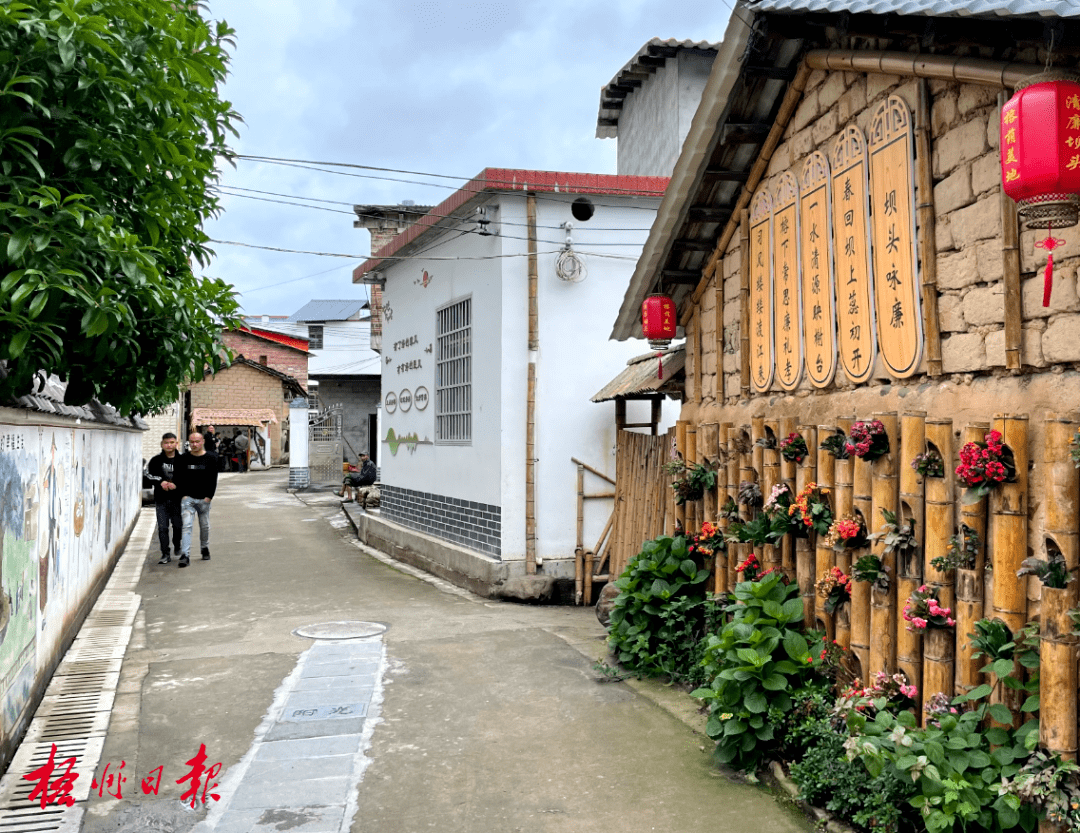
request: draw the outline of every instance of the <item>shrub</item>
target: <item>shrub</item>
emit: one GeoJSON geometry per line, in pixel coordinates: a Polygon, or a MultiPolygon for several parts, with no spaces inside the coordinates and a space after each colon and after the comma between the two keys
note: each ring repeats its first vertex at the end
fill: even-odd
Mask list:
{"type": "Polygon", "coordinates": [[[687,538],[664,536],[645,543],[641,552],[631,560],[615,585],[620,591],[614,602],[609,625],[609,644],[623,666],[640,674],[653,676],[666,674],[678,678],[680,669],[689,667],[707,623],[714,618],[715,603],[707,602],[704,584],[710,573],[689,556],[687,538]]]}
{"type": "Polygon", "coordinates": [[[740,769],[752,770],[776,748],[775,727],[767,718],[770,708],[788,711],[792,709],[791,692],[803,688],[815,673],[807,639],[798,630],[803,618],[803,606],[797,586],[785,584],[780,573],[772,573],[761,580],[739,583],[733,593],[734,602],[725,609],[733,618],[719,634],[708,636],[704,661],[706,673],[712,680],[711,685],[695,690],[692,694],[709,704],[710,712],[706,732],[717,744],[717,760],[740,769]]]}

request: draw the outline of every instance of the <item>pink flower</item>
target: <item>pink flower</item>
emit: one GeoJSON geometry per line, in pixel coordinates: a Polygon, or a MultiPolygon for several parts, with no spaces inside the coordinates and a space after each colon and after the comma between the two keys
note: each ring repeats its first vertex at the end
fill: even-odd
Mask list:
{"type": "Polygon", "coordinates": [[[927,620],[919,617],[914,617],[911,621],[914,626],[919,629],[925,629],[927,626],[927,620]]]}
{"type": "Polygon", "coordinates": [[[917,687],[913,685],[901,685],[900,690],[901,694],[912,699],[916,697],[918,693],[917,687]]]}
{"type": "Polygon", "coordinates": [[[955,620],[947,617],[946,622],[947,626],[951,626],[950,627],[955,625],[955,620]]]}

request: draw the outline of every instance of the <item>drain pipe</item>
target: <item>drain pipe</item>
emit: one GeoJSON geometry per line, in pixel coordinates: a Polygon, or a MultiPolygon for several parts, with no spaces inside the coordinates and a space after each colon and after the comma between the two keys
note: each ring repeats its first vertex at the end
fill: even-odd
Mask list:
{"type": "Polygon", "coordinates": [[[536,199],[535,194],[530,192],[527,196],[528,278],[528,369],[526,415],[526,499],[525,513],[526,575],[534,575],[537,569],[535,495],[536,487],[535,424],[536,394],[536,362],[539,345],[537,292],[538,288],[537,233],[536,199]]]}
{"type": "Polygon", "coordinates": [[[884,74],[956,81],[1010,89],[1025,78],[1043,71],[1043,66],[1020,63],[1009,63],[985,59],[919,54],[895,51],[819,49],[806,52],[806,64],[812,69],[884,74]]]}

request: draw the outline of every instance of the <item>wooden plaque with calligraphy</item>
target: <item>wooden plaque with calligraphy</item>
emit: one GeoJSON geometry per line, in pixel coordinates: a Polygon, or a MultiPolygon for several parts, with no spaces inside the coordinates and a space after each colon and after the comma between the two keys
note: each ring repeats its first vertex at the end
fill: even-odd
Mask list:
{"type": "Polygon", "coordinates": [[[874,275],[871,264],[867,156],[865,135],[857,126],[847,126],[834,141],[830,154],[832,187],[832,218],[833,224],[838,351],[841,365],[851,381],[857,383],[867,381],[873,373],[876,354],[873,299],[874,275]]]}
{"type": "Polygon", "coordinates": [[[773,280],[772,227],[773,211],[772,200],[767,188],[762,187],[755,195],[751,203],[750,216],[750,308],[749,313],[750,331],[749,335],[751,382],[752,391],[760,393],[766,391],[771,387],[774,375],[773,336],[773,280]]]}
{"type": "Polygon", "coordinates": [[[900,97],[892,95],[875,110],[870,129],[870,168],[873,211],[874,272],[876,279],[875,302],[879,345],[883,361],[891,374],[898,378],[910,377],[918,369],[922,355],[923,336],[916,248],[913,164],[913,135],[911,111],[900,97]]]}
{"type": "Polygon", "coordinates": [[[823,388],[831,383],[836,371],[836,337],[830,202],[831,198],[828,158],[820,151],[815,151],[805,160],[800,181],[800,247],[802,282],[802,311],[807,375],[814,387],[823,388]]]}
{"type": "Polygon", "coordinates": [[[803,370],[803,357],[798,208],[799,189],[796,177],[788,170],[778,176],[773,187],[774,337],[776,383],[784,390],[793,390],[798,386],[803,370]]]}

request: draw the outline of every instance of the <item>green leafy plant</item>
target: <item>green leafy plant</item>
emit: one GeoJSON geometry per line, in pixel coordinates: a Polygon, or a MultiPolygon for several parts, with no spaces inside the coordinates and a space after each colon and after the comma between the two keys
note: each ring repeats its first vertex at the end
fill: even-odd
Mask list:
{"type": "Polygon", "coordinates": [[[869,536],[870,541],[881,540],[884,545],[884,553],[888,554],[893,553],[901,554],[909,550],[913,551],[919,547],[915,533],[915,519],[898,520],[897,515],[885,509],[880,510],[884,521],[879,531],[869,536]]]}
{"type": "Polygon", "coordinates": [[[852,567],[852,576],[855,581],[874,583],[880,590],[887,590],[889,585],[888,570],[877,555],[869,554],[859,559],[852,567]]]}
{"type": "Polygon", "coordinates": [[[939,453],[934,448],[919,454],[912,461],[911,465],[914,470],[924,477],[943,478],[945,473],[944,461],[939,453]]]}
{"type": "Polygon", "coordinates": [[[719,634],[708,636],[703,660],[712,683],[691,693],[709,705],[710,713],[706,731],[716,742],[718,761],[745,770],[753,770],[770,752],[775,740],[774,726],[766,719],[770,708],[791,710],[791,692],[800,688],[814,675],[813,660],[807,640],[798,630],[803,618],[803,607],[797,586],[784,583],[782,575],[775,572],[758,581],[739,583],[725,612],[733,617],[719,634]]]}
{"type": "Polygon", "coordinates": [[[670,674],[685,662],[685,656],[692,654],[704,631],[709,604],[703,584],[711,573],[690,557],[687,540],[681,536],[664,536],[645,543],[641,552],[632,558],[615,584],[620,591],[613,604],[609,624],[609,645],[623,666],[640,674],[649,675],[670,674]]]}
{"type": "Polygon", "coordinates": [[[739,504],[751,507],[757,507],[762,505],[762,494],[761,489],[758,483],[754,481],[741,481],[738,487],[737,496],[737,500],[739,504]]]}
{"type": "Polygon", "coordinates": [[[820,442],[820,448],[824,450],[836,459],[848,459],[850,456],[847,446],[847,440],[844,434],[839,431],[828,436],[820,442]]]}
{"type": "Polygon", "coordinates": [[[850,758],[860,758],[872,778],[887,772],[901,779],[909,779],[919,790],[907,802],[919,811],[928,833],[962,830],[1007,831],[1019,825],[1030,831],[1036,820],[1035,813],[1015,795],[998,793],[1001,780],[1016,775],[1038,740],[1037,721],[1031,721],[1014,731],[996,727],[983,731],[982,720],[1001,706],[987,706],[985,702],[960,715],[942,714],[934,724],[918,729],[915,715],[907,710],[896,715],[882,708],[871,718],[859,711],[850,712],[847,718],[850,735],[844,746],[850,758]]]}
{"type": "MultiPolygon", "coordinates": [[[[980,672],[992,675],[995,684],[980,685],[964,696],[957,698],[957,702],[988,696],[994,689],[1001,687],[1026,693],[1027,697],[1019,709],[1026,713],[1036,713],[1039,708],[1039,628],[1037,623],[1029,623],[1014,635],[1007,625],[1000,619],[983,619],[975,622],[975,633],[969,634],[973,651],[972,658],[988,660],[980,672]],[[1024,668],[1028,673],[1025,682],[1024,668]]],[[[1012,716],[1004,705],[990,706],[992,716],[1001,723],[1012,723],[1012,716]]]]}
{"type": "Polygon", "coordinates": [[[758,546],[778,543],[790,529],[790,525],[787,515],[778,513],[766,513],[762,512],[752,519],[747,521],[734,521],[730,523],[726,533],[727,540],[739,543],[750,543],[758,546]]]}
{"type": "Polygon", "coordinates": [[[947,547],[946,555],[937,557],[931,560],[931,564],[935,569],[945,572],[957,569],[974,569],[979,550],[980,540],[977,531],[962,523],[958,534],[950,537],[947,547]]]}
{"type": "Polygon", "coordinates": [[[233,29],[202,19],[199,4],[125,0],[88,0],[79,3],[33,0],[0,4],[0,186],[4,207],[0,215],[0,363],[0,402],[30,392],[36,373],[55,373],[66,383],[65,402],[80,405],[96,397],[125,413],[150,412],[177,399],[183,386],[221,368],[228,358],[221,341],[222,329],[242,324],[234,288],[222,280],[196,277],[192,264],[207,264],[212,254],[204,225],[221,210],[215,186],[218,160],[233,158],[226,139],[241,119],[219,92],[227,73],[233,29]]]}
{"type": "Polygon", "coordinates": [[[1069,568],[1061,551],[1052,551],[1046,560],[1032,556],[1025,559],[1021,562],[1021,567],[1017,572],[1017,577],[1036,575],[1045,586],[1057,589],[1064,589],[1075,578],[1073,574],[1077,568],[1069,568]]]}
{"type": "Polygon", "coordinates": [[[1003,794],[1016,795],[1023,804],[1030,806],[1039,816],[1069,831],[1080,830],[1080,768],[1075,761],[1066,761],[1043,750],[1036,750],[1013,778],[1004,778],[1000,788],[1003,794]]]}
{"type": "Polygon", "coordinates": [[[793,523],[792,531],[801,538],[813,531],[822,536],[827,535],[833,520],[830,504],[827,496],[830,490],[815,483],[808,483],[794,498],[788,510],[788,514],[793,523]]]}
{"type": "Polygon", "coordinates": [[[718,510],[719,517],[728,520],[739,520],[741,516],[738,506],[733,498],[729,496],[722,506],[718,510]]]}
{"type": "Polygon", "coordinates": [[[677,505],[681,505],[690,500],[697,500],[703,497],[704,493],[714,488],[716,483],[716,472],[706,465],[693,463],[687,464],[682,458],[677,458],[663,465],[662,469],[674,477],[670,487],[675,491],[677,505]]]}

